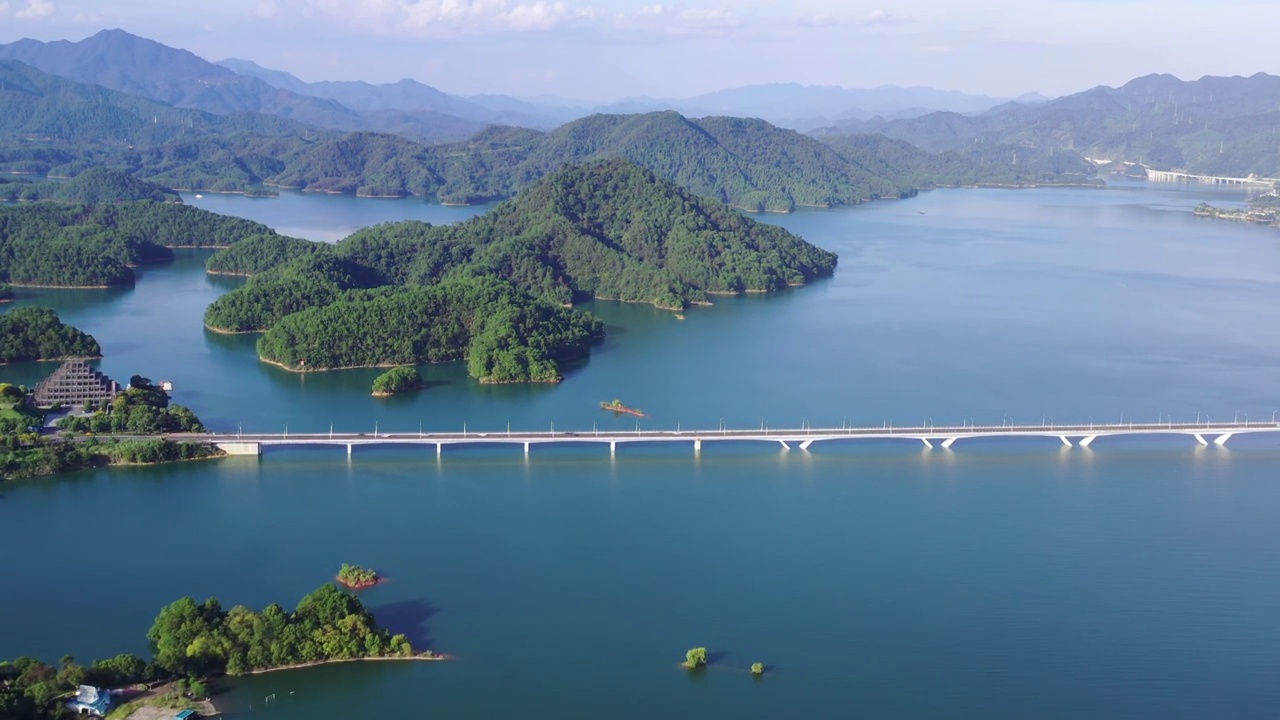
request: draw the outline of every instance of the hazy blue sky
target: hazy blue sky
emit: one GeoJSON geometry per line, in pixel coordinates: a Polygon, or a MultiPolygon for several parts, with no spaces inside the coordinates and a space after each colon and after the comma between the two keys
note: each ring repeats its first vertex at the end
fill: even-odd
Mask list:
{"type": "Polygon", "coordinates": [[[1035,90],[1056,96],[1104,83],[1114,85],[1151,72],[1170,72],[1181,77],[1280,71],[1275,29],[1280,26],[1280,2],[1251,0],[923,0],[889,3],[878,0],[543,0],[216,0],[189,2],[166,0],[0,0],[0,42],[22,38],[79,39],[106,27],[119,27],[216,60],[233,55],[292,72],[304,79],[360,79],[382,82],[410,76],[454,93],[553,94],[596,101],[639,95],[677,97],[746,84],[783,81],[863,87],[885,84],[924,85],[1004,96],[1035,90]]]}

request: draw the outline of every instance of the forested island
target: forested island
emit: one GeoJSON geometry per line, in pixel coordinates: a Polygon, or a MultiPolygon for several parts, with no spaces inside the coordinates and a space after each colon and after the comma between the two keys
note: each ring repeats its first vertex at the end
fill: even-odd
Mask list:
{"type": "Polygon", "coordinates": [[[62,322],[54,310],[41,307],[20,307],[0,316],[0,364],[5,363],[44,360],[57,360],[69,358],[95,358],[101,356],[101,348],[94,338],[78,329],[62,322]]]}
{"type": "Polygon", "coordinates": [[[42,182],[21,178],[0,178],[0,200],[15,201],[50,201],[89,204],[147,201],[181,203],[181,198],[176,192],[168,188],[142,180],[128,173],[113,168],[93,167],[64,182],[46,181],[42,182]]]}
{"type": "Polygon", "coordinates": [[[184,205],[165,202],[129,201],[120,203],[34,203],[0,206],[0,282],[24,286],[90,288],[133,284],[133,267],[172,260],[172,247],[228,247],[250,236],[275,236],[274,231],[258,223],[217,214],[184,205]]]}
{"type": "Polygon", "coordinates": [[[377,585],[381,579],[378,573],[371,569],[367,569],[357,565],[343,563],[336,577],[338,583],[352,589],[363,589],[377,585]]]}
{"type": "Polygon", "coordinates": [[[1196,216],[1258,223],[1280,228],[1280,199],[1274,194],[1268,194],[1250,200],[1246,209],[1231,209],[1215,207],[1207,203],[1201,203],[1193,211],[1196,216]]]}
{"type": "Polygon", "coordinates": [[[372,384],[372,394],[376,397],[385,397],[417,391],[423,387],[424,383],[416,368],[409,366],[399,366],[379,375],[372,384]]]}
{"type": "Polygon", "coordinates": [[[48,436],[33,431],[45,425],[45,413],[32,406],[24,389],[8,384],[0,384],[0,481],[25,479],[117,464],[151,464],[223,456],[223,451],[209,444],[163,439],[117,439],[101,435],[111,433],[139,435],[204,431],[203,425],[193,412],[182,406],[170,403],[167,394],[145,378],[133,376],[128,389],[102,405],[92,404],[81,409],[90,414],[63,418],[57,425],[66,433],[94,434],[88,437],[48,436]]]}
{"type": "Polygon", "coordinates": [[[782,229],[755,222],[721,203],[700,198],[628,161],[616,159],[563,169],[481,216],[456,225],[436,227],[420,222],[387,223],[360,231],[333,246],[279,238],[252,238],[209,259],[210,271],[254,275],[248,283],[216,300],[206,311],[205,326],[220,332],[263,332],[257,348],[262,359],[298,371],[467,360],[470,375],[486,382],[553,381],[561,378],[560,363],[584,355],[604,331],[598,320],[562,307],[590,297],[648,303],[670,309],[708,301],[713,294],[775,291],[832,273],[837,258],[782,229]]]}
{"type": "Polygon", "coordinates": [[[307,665],[360,660],[425,660],[444,659],[430,651],[416,652],[405,635],[383,630],[359,599],[328,582],[302,599],[292,612],[275,603],[257,612],[239,604],[226,611],[214,597],[200,603],[187,596],[162,608],[146,636],[154,649],[154,659],[147,661],[133,655],[121,655],[82,666],[68,656],[56,667],[28,657],[0,663],[0,716],[7,720],[44,720],[63,716],[62,696],[82,683],[108,689],[138,682],[189,678],[196,683],[224,674],[232,676],[307,665]]]}

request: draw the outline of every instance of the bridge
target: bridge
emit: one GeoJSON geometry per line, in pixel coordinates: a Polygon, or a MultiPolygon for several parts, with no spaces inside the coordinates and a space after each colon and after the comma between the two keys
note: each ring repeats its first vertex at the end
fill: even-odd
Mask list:
{"type": "Polygon", "coordinates": [[[1149,182],[1176,182],[1227,185],[1242,185],[1275,188],[1280,180],[1272,178],[1263,178],[1252,175],[1244,178],[1234,177],[1199,175],[1173,171],[1160,171],[1147,168],[1146,173],[1149,182]]]}
{"type": "Polygon", "coordinates": [[[169,435],[170,439],[208,442],[234,455],[260,455],[264,447],[334,446],[345,449],[350,456],[356,448],[375,446],[434,446],[438,457],[446,446],[509,445],[522,446],[526,456],[534,445],[565,444],[607,444],[614,455],[619,445],[647,443],[688,443],[699,453],[707,442],[774,443],[789,451],[793,446],[805,451],[817,443],[875,440],[904,440],[922,443],[925,449],[951,449],[957,442],[986,438],[1045,438],[1059,440],[1063,446],[1089,448],[1097,439],[1110,437],[1176,435],[1193,439],[1201,445],[1224,446],[1235,434],[1280,433],[1280,422],[1269,422],[1233,422],[1080,424],[919,426],[909,427],[861,427],[773,429],[763,425],[756,429],[664,430],[641,430],[537,431],[459,432],[375,433],[185,434],[169,435]]]}

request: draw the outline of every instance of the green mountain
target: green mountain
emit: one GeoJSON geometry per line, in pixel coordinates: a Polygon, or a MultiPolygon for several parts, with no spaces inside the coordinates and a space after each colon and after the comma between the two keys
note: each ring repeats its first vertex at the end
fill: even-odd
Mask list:
{"type": "Polygon", "coordinates": [[[391,131],[399,129],[422,141],[435,142],[465,138],[482,128],[484,124],[429,110],[390,113],[360,113],[336,101],[283,90],[254,77],[243,76],[197,56],[117,29],[102,31],[81,41],[42,42],[26,38],[0,47],[0,60],[15,60],[57,76],[147,98],[177,107],[197,109],[216,114],[256,113],[280,117],[315,126],[345,131],[360,130],[391,131]]]}
{"type": "Polygon", "coordinates": [[[75,358],[101,357],[101,348],[96,340],[78,329],[62,322],[54,310],[41,307],[21,307],[0,316],[0,363],[75,358]]]}
{"type": "Polygon", "coordinates": [[[1260,73],[1249,77],[1205,77],[1188,83],[1170,75],[1151,75],[1133,80],[1119,88],[1100,87],[1034,106],[1009,104],[977,117],[937,112],[917,118],[857,125],[857,129],[882,133],[931,151],[960,150],[977,145],[1007,145],[1044,151],[1069,150],[1091,157],[1136,162],[1161,169],[1184,169],[1193,173],[1278,177],[1280,171],[1280,77],[1260,73]]]}
{"type": "Polygon", "coordinates": [[[65,182],[35,182],[22,178],[0,178],[0,200],[23,200],[27,201],[46,200],[87,204],[128,202],[146,200],[158,202],[181,202],[179,195],[168,188],[141,180],[127,173],[107,168],[92,168],[65,182]]]}

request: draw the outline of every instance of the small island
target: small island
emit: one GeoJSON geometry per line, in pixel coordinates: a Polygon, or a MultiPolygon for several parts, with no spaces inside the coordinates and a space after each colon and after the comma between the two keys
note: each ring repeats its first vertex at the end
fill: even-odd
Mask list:
{"type": "Polygon", "coordinates": [[[763,675],[765,669],[763,664],[759,662],[756,662],[751,665],[751,673],[756,676],[759,676],[763,675]]]}
{"type": "Polygon", "coordinates": [[[627,414],[639,417],[647,417],[645,413],[638,409],[628,407],[619,400],[616,399],[611,402],[600,402],[601,409],[622,414],[627,414]]]}
{"type": "Polygon", "coordinates": [[[705,647],[691,648],[686,653],[686,660],[682,665],[686,668],[691,670],[701,668],[706,666],[708,657],[707,651],[705,647]]]}
{"type": "Polygon", "coordinates": [[[1269,225],[1275,227],[1280,227],[1280,199],[1274,194],[1266,194],[1250,200],[1246,209],[1232,209],[1215,207],[1206,203],[1201,203],[1192,211],[1196,216],[1255,223],[1269,225]]]}
{"type": "Polygon", "coordinates": [[[376,571],[359,566],[343,563],[336,577],[338,583],[350,589],[357,590],[373,587],[383,581],[376,571]]]}
{"type": "Polygon", "coordinates": [[[399,366],[379,375],[374,381],[372,387],[372,396],[377,397],[388,397],[399,394],[403,394],[419,390],[424,386],[424,382],[417,369],[411,366],[399,366]]]}

